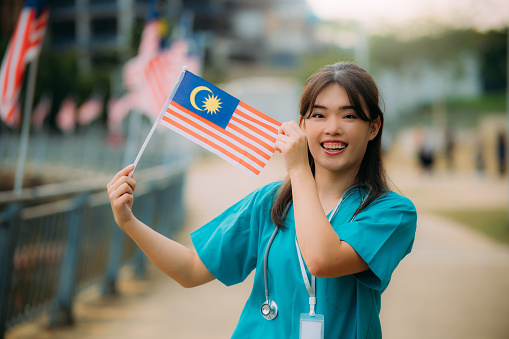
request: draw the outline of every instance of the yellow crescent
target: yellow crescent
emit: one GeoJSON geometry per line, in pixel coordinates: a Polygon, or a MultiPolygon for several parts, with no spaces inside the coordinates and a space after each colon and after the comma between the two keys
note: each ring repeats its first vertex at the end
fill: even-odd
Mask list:
{"type": "Polygon", "coordinates": [[[204,110],[200,108],[196,105],[195,98],[197,93],[204,90],[208,91],[212,93],[212,91],[208,88],[204,86],[199,86],[192,90],[190,97],[190,101],[193,107],[198,110],[202,111],[204,110]]]}

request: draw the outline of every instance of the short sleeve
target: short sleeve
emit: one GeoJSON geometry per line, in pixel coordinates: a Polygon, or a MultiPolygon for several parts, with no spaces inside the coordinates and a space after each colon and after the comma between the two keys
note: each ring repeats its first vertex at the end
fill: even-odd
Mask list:
{"type": "Polygon", "coordinates": [[[360,282],[371,288],[384,291],[389,283],[393,272],[401,260],[411,251],[415,236],[417,217],[415,207],[410,200],[391,191],[390,193],[376,200],[356,217],[354,221],[341,228],[340,238],[350,244],[369,266],[370,270],[354,275],[360,282]]]}
{"type": "Polygon", "coordinates": [[[279,186],[275,183],[265,186],[253,192],[226,210],[217,217],[191,234],[193,244],[200,258],[210,272],[219,280],[227,286],[242,282],[256,266],[258,253],[258,243],[260,227],[270,219],[270,211],[275,193],[279,186]]]}

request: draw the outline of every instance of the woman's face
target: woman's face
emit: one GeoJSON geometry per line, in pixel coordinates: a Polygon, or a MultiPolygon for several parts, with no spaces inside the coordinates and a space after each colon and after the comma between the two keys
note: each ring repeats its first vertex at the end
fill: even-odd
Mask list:
{"type": "Polygon", "coordinates": [[[330,171],[340,174],[355,177],[364,156],[368,142],[376,137],[380,124],[380,118],[374,124],[361,119],[357,116],[346,91],[341,85],[334,83],[324,88],[318,95],[314,104],[308,113],[308,118],[303,120],[302,127],[307,134],[309,149],[315,161],[315,170],[318,174],[321,170],[330,171]]]}

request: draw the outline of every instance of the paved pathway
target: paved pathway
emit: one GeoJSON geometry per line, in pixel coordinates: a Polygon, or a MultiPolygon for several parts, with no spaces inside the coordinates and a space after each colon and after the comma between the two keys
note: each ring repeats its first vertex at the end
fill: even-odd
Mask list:
{"type": "MultiPolygon", "coordinates": [[[[418,230],[413,252],[404,259],[393,275],[393,280],[383,297],[382,321],[385,339],[407,339],[434,338],[509,339],[509,247],[501,245],[456,223],[429,213],[430,209],[478,206],[507,206],[507,182],[496,179],[479,180],[468,175],[440,175],[434,178],[423,178],[400,166],[390,166],[390,174],[398,188],[413,200],[418,209],[418,230]]],[[[184,289],[151,267],[149,280],[134,281],[126,269],[120,287],[122,296],[108,300],[100,299],[94,290],[81,297],[76,309],[77,324],[72,328],[52,330],[44,329],[45,319],[22,326],[8,334],[7,339],[39,338],[43,339],[150,338],[228,338],[232,332],[243,305],[250,292],[251,276],[244,283],[227,288],[216,281],[193,289],[184,289]]],[[[281,158],[276,156],[258,178],[252,179],[220,159],[211,158],[193,167],[187,185],[188,221],[178,240],[190,246],[189,233],[252,190],[264,183],[284,178],[284,172],[281,158]]]]}

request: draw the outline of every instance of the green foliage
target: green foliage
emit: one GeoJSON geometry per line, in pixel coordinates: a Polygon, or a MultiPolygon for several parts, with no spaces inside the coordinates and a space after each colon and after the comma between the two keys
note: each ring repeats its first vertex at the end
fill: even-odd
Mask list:
{"type": "Polygon", "coordinates": [[[479,50],[486,37],[484,34],[471,30],[448,30],[435,35],[423,36],[413,40],[408,40],[404,41],[394,36],[373,36],[370,41],[372,66],[380,68],[387,67],[397,68],[411,60],[425,59],[437,63],[449,60],[468,50],[479,50]]]}
{"type": "MultiPolygon", "coordinates": [[[[447,100],[441,104],[445,112],[445,117],[447,121],[454,121],[456,125],[470,128],[476,126],[479,120],[485,115],[506,114],[506,97],[505,93],[487,93],[479,97],[473,98],[452,98],[447,100]]],[[[434,110],[433,103],[428,103],[419,106],[403,115],[398,118],[398,122],[404,126],[423,125],[431,125],[433,117],[432,111],[434,110]]]]}
{"type": "Polygon", "coordinates": [[[353,53],[347,50],[341,51],[336,47],[330,46],[317,51],[311,52],[307,54],[303,57],[302,66],[297,75],[298,81],[304,84],[308,77],[318,70],[327,65],[336,63],[340,61],[350,62],[354,62],[353,53]]]}
{"type": "Polygon", "coordinates": [[[37,103],[40,97],[44,94],[48,93],[53,96],[53,106],[50,116],[54,116],[57,112],[63,99],[71,95],[76,101],[78,105],[83,102],[95,91],[105,96],[105,100],[109,96],[111,65],[106,64],[93,68],[90,72],[80,73],[78,69],[78,58],[75,52],[57,53],[43,50],[39,58],[39,62],[34,103],[37,103]]]}
{"type": "Polygon", "coordinates": [[[439,214],[446,217],[463,224],[477,231],[481,232],[495,240],[509,245],[509,222],[507,210],[503,208],[498,209],[484,210],[452,210],[436,212],[439,214]]]}

